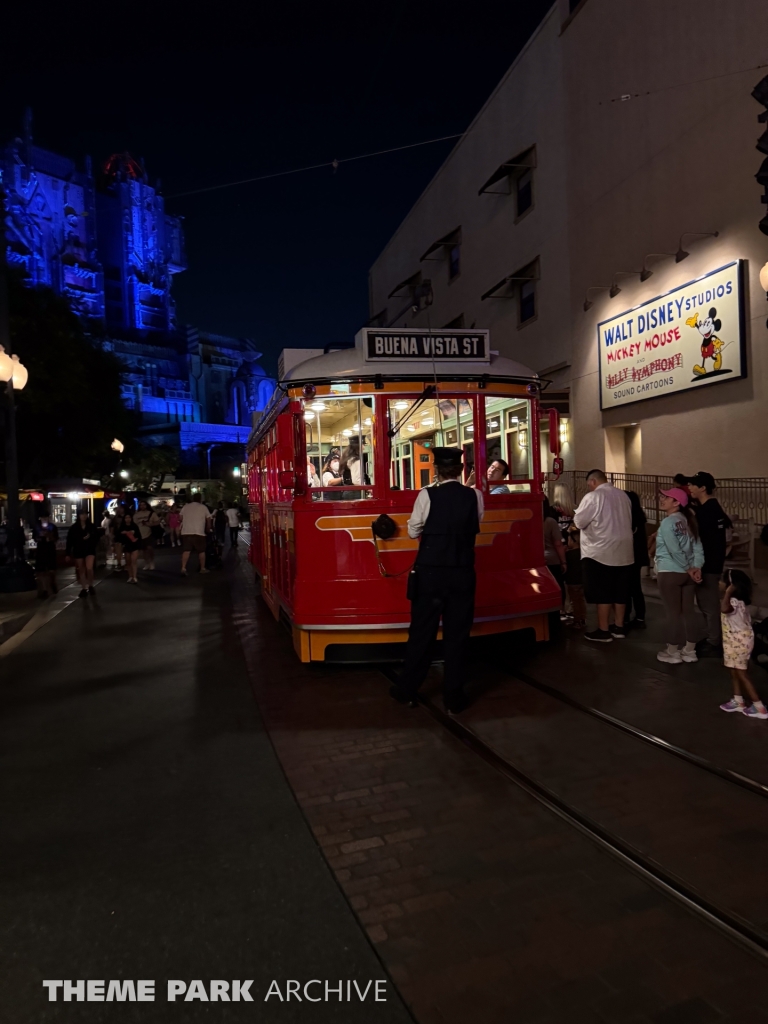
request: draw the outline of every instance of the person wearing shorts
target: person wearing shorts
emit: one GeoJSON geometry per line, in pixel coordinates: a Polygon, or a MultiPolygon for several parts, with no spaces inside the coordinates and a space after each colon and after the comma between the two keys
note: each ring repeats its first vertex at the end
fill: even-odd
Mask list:
{"type": "Polygon", "coordinates": [[[199,493],[192,494],[192,500],[181,509],[181,526],[182,556],[181,571],[182,575],[187,575],[187,565],[191,552],[196,552],[199,560],[200,573],[204,574],[210,571],[205,567],[206,555],[206,534],[210,527],[210,513],[207,507],[203,504],[199,493]]]}
{"type": "Polygon", "coordinates": [[[586,640],[601,642],[609,642],[627,637],[624,622],[627,595],[630,589],[634,551],[631,502],[625,492],[613,487],[601,470],[592,470],[587,476],[588,492],[580,503],[574,514],[574,525],[580,532],[582,571],[586,602],[597,605],[598,628],[584,634],[586,640]]]}

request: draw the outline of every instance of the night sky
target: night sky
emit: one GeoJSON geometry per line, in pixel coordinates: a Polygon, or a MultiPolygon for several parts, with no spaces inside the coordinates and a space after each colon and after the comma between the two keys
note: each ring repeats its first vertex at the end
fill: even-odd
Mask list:
{"type": "Polygon", "coordinates": [[[98,166],[111,152],[127,150],[144,160],[151,180],[160,178],[168,212],[184,215],[189,269],[173,283],[179,320],[214,332],[255,338],[271,373],[281,349],[349,341],[368,316],[367,274],[371,264],[454,144],[447,142],[321,170],[175,199],[176,193],[463,132],[551,4],[545,0],[501,4],[424,5],[408,3],[300,6],[296,4],[245,5],[205,5],[205,20],[194,17],[192,5],[134,5],[58,8],[56,18],[29,20],[29,8],[6,20],[0,54],[0,142],[21,134],[24,107],[32,106],[34,142],[79,161],[89,152],[98,166]]]}

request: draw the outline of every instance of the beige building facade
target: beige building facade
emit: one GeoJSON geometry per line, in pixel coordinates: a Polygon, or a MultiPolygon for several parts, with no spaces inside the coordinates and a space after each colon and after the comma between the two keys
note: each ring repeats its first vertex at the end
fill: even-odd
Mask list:
{"type": "Polygon", "coordinates": [[[757,226],[767,213],[755,175],[765,157],[755,146],[767,126],[756,119],[763,109],[750,93],[768,71],[768,5],[762,0],[580,0],[558,0],[376,261],[369,275],[372,324],[412,327],[464,327],[490,328],[492,348],[548,377],[554,404],[567,411],[566,469],[599,466],[617,472],[668,474],[706,469],[719,477],[768,476],[768,303],[758,275],[768,260],[768,238],[757,226]]]}

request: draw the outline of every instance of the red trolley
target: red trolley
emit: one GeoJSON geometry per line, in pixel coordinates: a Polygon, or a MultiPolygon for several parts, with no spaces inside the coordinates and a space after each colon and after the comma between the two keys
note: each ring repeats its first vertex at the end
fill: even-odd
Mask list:
{"type": "Polygon", "coordinates": [[[539,378],[524,366],[489,352],[488,331],[400,331],[364,329],[357,337],[355,346],[304,361],[285,375],[248,444],[248,479],[251,526],[250,560],[260,578],[262,596],[277,619],[283,615],[291,627],[295,649],[302,661],[381,660],[387,653],[380,645],[406,641],[410,612],[406,591],[407,573],[415,558],[418,541],[409,539],[406,527],[418,489],[433,482],[432,448],[440,445],[464,448],[466,481],[483,489],[485,514],[476,543],[477,592],[473,636],[532,627],[538,640],[548,637],[548,613],[560,607],[560,591],[544,562],[539,437],[539,378]],[[370,526],[382,512],[397,523],[397,533],[387,540],[376,539],[370,526]],[[505,479],[488,483],[485,468],[499,458],[509,466],[505,479]],[[334,455],[343,465],[334,471],[334,455]]]}

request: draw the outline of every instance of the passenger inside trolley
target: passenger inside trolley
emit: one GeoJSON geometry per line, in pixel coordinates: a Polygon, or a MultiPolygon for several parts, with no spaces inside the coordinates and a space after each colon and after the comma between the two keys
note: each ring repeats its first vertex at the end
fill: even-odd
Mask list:
{"type": "Polygon", "coordinates": [[[340,473],[340,456],[338,450],[333,449],[331,453],[326,460],[323,467],[322,482],[322,487],[338,486],[344,482],[340,473]]]}
{"type": "Polygon", "coordinates": [[[373,472],[372,421],[372,397],[325,397],[307,404],[304,411],[308,458],[323,460],[322,488],[325,500],[354,500],[372,497],[373,472]],[[349,487],[362,488],[352,491],[349,487]]]}
{"type": "MultiPolygon", "coordinates": [[[[314,491],[321,491],[324,501],[357,500],[373,498],[374,459],[373,396],[341,395],[324,397],[304,403],[307,456],[313,465],[323,464],[320,485],[313,483],[314,491]]],[[[464,482],[471,486],[474,482],[475,445],[473,420],[476,396],[456,398],[392,398],[387,401],[388,431],[391,438],[389,484],[391,490],[416,491],[433,482],[431,449],[437,446],[460,447],[464,454],[464,482]]],[[[518,398],[486,396],[486,448],[490,496],[521,492],[530,493],[532,475],[528,417],[529,403],[518,398]]]]}

